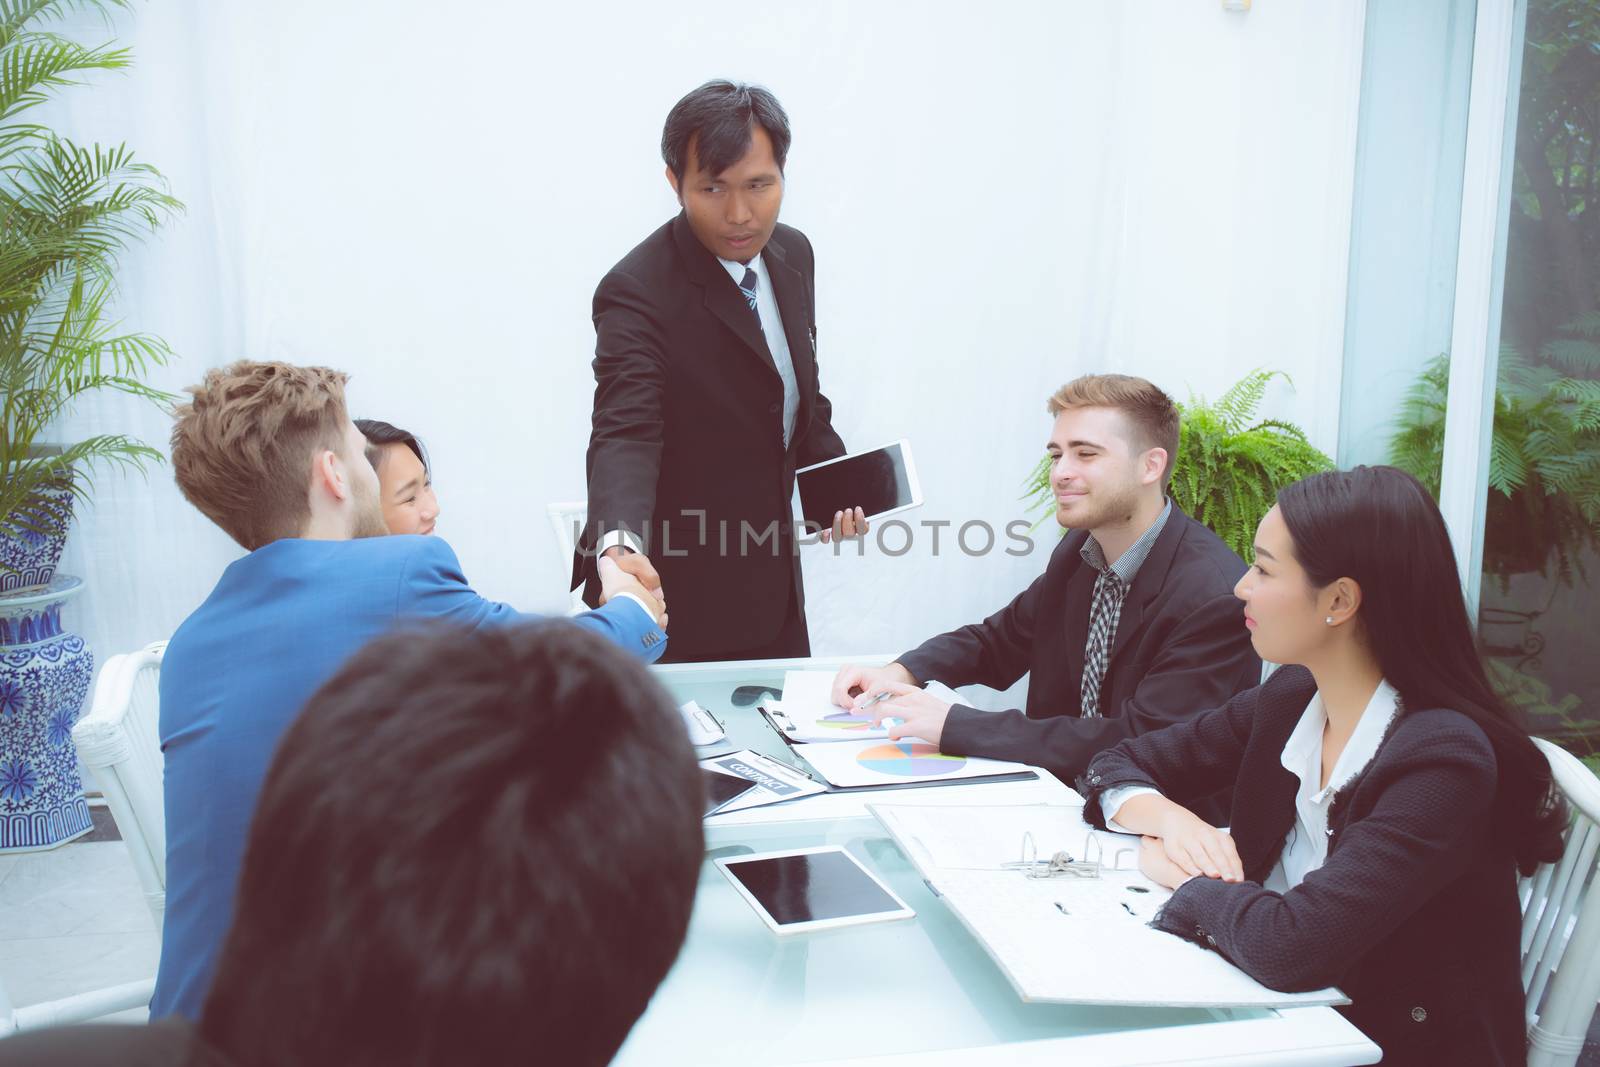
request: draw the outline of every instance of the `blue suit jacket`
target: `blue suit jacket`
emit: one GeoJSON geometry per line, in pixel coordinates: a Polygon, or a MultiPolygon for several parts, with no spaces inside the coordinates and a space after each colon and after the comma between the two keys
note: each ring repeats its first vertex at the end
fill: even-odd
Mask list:
{"type": "MultiPolygon", "coordinates": [[[[513,624],[538,618],[482,598],[467,585],[453,550],[440,538],[408,535],[333,541],[287,539],[268,544],[230,565],[206,601],[177,629],[165,652],[160,679],[160,732],[165,761],[164,791],[167,837],[167,904],[159,969],[151,1010],[152,1019],[175,1013],[197,1020],[232,916],[236,884],[256,799],[279,738],[312,694],[359,648],[405,621],[436,620],[471,627],[513,624]]],[[[648,662],[660,657],[667,637],[636,604],[620,598],[603,608],[571,619],[648,662]]]]}

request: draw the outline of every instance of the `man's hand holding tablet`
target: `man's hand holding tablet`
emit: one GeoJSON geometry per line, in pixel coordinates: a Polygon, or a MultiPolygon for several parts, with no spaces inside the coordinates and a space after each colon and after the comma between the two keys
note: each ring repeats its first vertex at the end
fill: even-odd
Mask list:
{"type": "Polygon", "coordinates": [[[796,471],[801,516],[808,530],[819,530],[821,542],[866,535],[870,520],[922,505],[920,486],[908,441],[903,440],[866,452],[838,457],[796,471]]]}
{"type": "Polygon", "coordinates": [[[863,508],[857,507],[836,513],[832,529],[823,529],[820,533],[820,541],[825,544],[830,543],[830,535],[832,540],[841,540],[865,535],[870,527],[863,508]]]}

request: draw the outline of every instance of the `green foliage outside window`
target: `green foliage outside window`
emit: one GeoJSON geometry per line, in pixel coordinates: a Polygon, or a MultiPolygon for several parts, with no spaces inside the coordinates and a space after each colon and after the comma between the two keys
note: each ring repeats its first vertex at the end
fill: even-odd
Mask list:
{"type": "MultiPolygon", "coordinates": [[[[1531,363],[1509,343],[1501,347],[1488,472],[1489,492],[1483,568],[1505,588],[1512,574],[1537,573],[1569,583],[1584,576],[1583,555],[1600,547],[1600,379],[1600,313],[1591,313],[1564,327],[1541,349],[1539,363],[1531,363]]],[[[1449,360],[1442,354],[1430,362],[1404,401],[1390,451],[1390,462],[1414,474],[1437,495],[1440,487],[1449,360]]]]}

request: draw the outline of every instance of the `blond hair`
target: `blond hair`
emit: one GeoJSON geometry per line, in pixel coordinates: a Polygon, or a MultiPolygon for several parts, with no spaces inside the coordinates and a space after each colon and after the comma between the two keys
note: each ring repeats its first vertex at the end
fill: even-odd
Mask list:
{"type": "Polygon", "coordinates": [[[298,535],[310,517],[308,486],[310,459],[323,449],[343,453],[348,416],[344,397],[345,373],[323,367],[301,367],[285,363],[240,361],[224,368],[210,369],[201,384],[188,388],[193,400],[177,407],[171,441],[172,462],[177,483],[186,498],[248,551],[275,540],[298,535]]]}
{"type": "Polygon", "coordinates": [[[1062,386],[1048,399],[1048,411],[1053,417],[1066,410],[1095,407],[1115,409],[1123,415],[1132,430],[1131,442],[1140,453],[1158,447],[1165,450],[1167,459],[1161,478],[1162,486],[1170,477],[1180,441],[1180,417],[1176,405],[1164,391],[1145,379],[1119,374],[1084,375],[1062,386]]]}

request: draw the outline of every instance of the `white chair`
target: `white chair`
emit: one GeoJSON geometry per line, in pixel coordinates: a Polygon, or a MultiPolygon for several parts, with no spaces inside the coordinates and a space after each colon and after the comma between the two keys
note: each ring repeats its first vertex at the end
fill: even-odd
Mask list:
{"type": "MultiPolygon", "coordinates": [[[[576,548],[577,534],[582,530],[587,518],[587,501],[551,503],[547,507],[547,514],[555,535],[560,559],[561,574],[565,574],[569,571],[576,548]]],[[[580,614],[588,610],[588,605],[583,601],[581,588],[570,593],[569,615],[580,614]]]]}
{"type": "Polygon", "coordinates": [[[159,670],[167,642],[159,641],[136,652],[111,657],[101,669],[89,712],[72,729],[81,761],[94,772],[129,853],[158,932],[163,922],[166,890],[163,761],[159,739],[159,670]]]}
{"type": "Polygon", "coordinates": [[[81,1022],[122,1011],[147,1005],[153,992],[154,982],[152,978],[18,1008],[11,1005],[4,988],[0,986],[0,1040],[13,1033],[81,1022]]]}
{"type": "Polygon", "coordinates": [[[1600,892],[1593,891],[1600,840],[1600,778],[1573,755],[1546,740],[1534,739],[1552,766],[1555,783],[1573,811],[1562,858],[1542,867],[1521,883],[1524,916],[1521,942],[1529,1042],[1529,1067],[1572,1067],[1578,1059],[1600,995],[1600,892]]]}
{"type": "MultiPolygon", "coordinates": [[[[166,642],[162,640],[133,653],[111,657],[101,668],[88,711],[71,731],[81,761],[93,771],[125,843],[158,933],[163,925],[165,895],[165,839],[163,793],[163,759],[159,745],[157,680],[166,642]]],[[[0,1038],[13,1032],[83,1021],[147,1005],[154,990],[154,977],[17,1008],[0,986],[0,1038]]]]}

